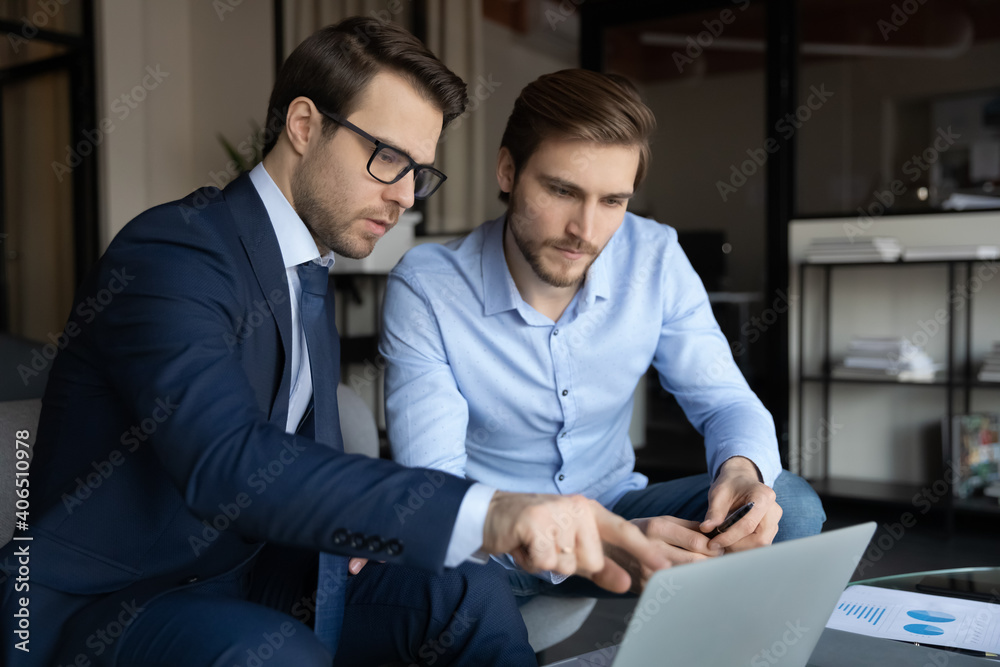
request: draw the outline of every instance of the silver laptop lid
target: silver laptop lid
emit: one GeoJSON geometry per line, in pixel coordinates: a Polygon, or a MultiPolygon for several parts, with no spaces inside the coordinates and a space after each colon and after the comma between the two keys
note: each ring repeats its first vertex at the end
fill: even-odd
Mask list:
{"type": "Polygon", "coordinates": [[[804,667],[877,525],[870,522],[809,537],[660,571],[651,578],[637,604],[613,663],[615,667],[648,667],[652,665],[782,667],[804,667]]]}

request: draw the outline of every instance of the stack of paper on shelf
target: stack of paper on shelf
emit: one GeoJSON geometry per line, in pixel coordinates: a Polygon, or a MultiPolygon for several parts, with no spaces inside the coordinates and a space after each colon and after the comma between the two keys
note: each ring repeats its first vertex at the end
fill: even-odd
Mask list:
{"type": "Polygon", "coordinates": [[[877,262],[894,262],[900,259],[902,249],[897,239],[890,237],[865,237],[852,239],[843,238],[819,238],[812,241],[806,251],[806,260],[811,263],[854,263],[877,262]]]}
{"type": "Polygon", "coordinates": [[[987,244],[983,245],[951,245],[908,247],[903,251],[902,257],[904,261],[955,260],[988,260],[1000,258],[1000,246],[987,244]]]}
{"type": "Polygon", "coordinates": [[[983,365],[978,374],[978,380],[985,382],[1000,382],[1000,342],[995,342],[991,351],[985,359],[983,365]]]}
{"type": "Polygon", "coordinates": [[[852,339],[844,361],[833,369],[832,377],[844,379],[888,379],[909,382],[932,382],[935,378],[935,373],[943,368],[944,364],[936,364],[926,352],[906,339],[898,337],[868,337],[856,336],[852,339]]]}

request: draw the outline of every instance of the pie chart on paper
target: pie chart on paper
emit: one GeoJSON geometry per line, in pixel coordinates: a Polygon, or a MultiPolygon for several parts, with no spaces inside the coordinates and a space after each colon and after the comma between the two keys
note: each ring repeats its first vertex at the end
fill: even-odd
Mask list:
{"type": "Polygon", "coordinates": [[[1000,606],[979,601],[945,598],[914,592],[878,588],[861,584],[849,586],[842,594],[839,603],[826,624],[827,628],[887,639],[892,639],[995,654],[1000,654],[1000,606]]]}
{"type": "Polygon", "coordinates": [[[935,623],[942,623],[951,622],[956,620],[956,616],[944,612],[921,610],[912,610],[907,612],[907,615],[917,620],[935,623]]]}

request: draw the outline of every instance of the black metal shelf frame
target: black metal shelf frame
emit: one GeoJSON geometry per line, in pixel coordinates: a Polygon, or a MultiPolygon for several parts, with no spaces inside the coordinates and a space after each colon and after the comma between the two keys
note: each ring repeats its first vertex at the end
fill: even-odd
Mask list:
{"type": "MultiPolygon", "coordinates": [[[[848,270],[854,267],[908,268],[931,265],[946,265],[947,271],[948,296],[956,293],[956,266],[963,265],[966,284],[970,280],[975,266],[991,260],[954,259],[950,260],[931,260],[915,262],[801,263],[798,268],[799,283],[797,403],[798,461],[800,474],[804,460],[803,455],[805,403],[804,384],[821,383],[822,421],[828,424],[831,406],[830,387],[838,383],[861,383],[873,385],[918,386],[935,387],[946,391],[946,416],[948,428],[943,429],[941,456],[943,470],[950,468],[952,459],[951,424],[953,420],[956,393],[961,392],[964,413],[970,412],[971,394],[973,389],[990,388],[988,384],[974,381],[972,369],[972,334],[973,302],[971,290],[966,296],[964,307],[964,359],[960,366],[956,366],[956,300],[947,297],[948,326],[947,332],[946,380],[927,383],[845,379],[832,377],[831,344],[832,279],[834,270],[848,270]],[[823,272],[822,297],[823,319],[822,366],[819,376],[807,373],[805,367],[805,306],[806,276],[808,268],[823,272]]],[[[942,498],[948,532],[954,529],[956,511],[972,510],[972,506],[967,502],[954,499],[950,491],[942,498]]],[[[828,438],[822,439],[822,476],[817,484],[821,489],[829,487],[837,478],[830,478],[830,443],[828,438]]]]}

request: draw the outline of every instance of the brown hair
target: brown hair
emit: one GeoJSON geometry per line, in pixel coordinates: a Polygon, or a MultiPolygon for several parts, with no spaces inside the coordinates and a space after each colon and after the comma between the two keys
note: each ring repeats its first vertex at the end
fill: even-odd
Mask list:
{"type": "MultiPolygon", "coordinates": [[[[642,101],[635,87],[625,77],[579,69],[568,69],[541,76],[522,90],[509,117],[501,142],[501,148],[506,147],[512,156],[516,176],[545,139],[583,140],[612,145],[638,145],[641,151],[634,184],[635,189],[644,181],[651,155],[649,142],[656,125],[654,114],[642,101]]],[[[500,192],[500,200],[509,203],[509,193],[500,192]]]]}
{"type": "MultiPolygon", "coordinates": [[[[273,148],[285,124],[288,107],[296,97],[306,96],[322,109],[347,116],[372,78],[385,67],[404,77],[441,110],[444,116],[443,127],[463,112],[468,102],[465,83],[445,66],[422,42],[402,28],[390,22],[367,17],[353,17],[321,29],[306,39],[290,54],[281,67],[269,100],[264,142],[264,155],[273,148]]],[[[324,116],[324,135],[337,125],[324,116]]]]}

